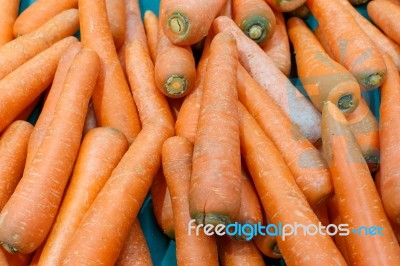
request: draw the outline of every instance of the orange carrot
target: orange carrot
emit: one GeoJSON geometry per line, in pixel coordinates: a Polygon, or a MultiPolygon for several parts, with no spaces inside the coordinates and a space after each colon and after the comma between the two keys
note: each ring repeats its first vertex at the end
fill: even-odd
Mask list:
{"type": "Polygon", "coordinates": [[[330,101],[338,106],[341,111],[345,113],[351,113],[357,108],[361,96],[360,87],[353,75],[349,72],[341,65],[329,57],[312,32],[300,18],[293,17],[288,20],[288,33],[296,55],[296,60],[298,75],[302,84],[314,105],[321,111],[325,101],[330,101]]]}
{"type": "Polygon", "coordinates": [[[225,4],[224,5],[220,11],[219,15],[217,16],[226,16],[230,18],[232,18],[232,0],[226,0],[225,4]]]}
{"type": "Polygon", "coordinates": [[[175,126],[176,135],[184,137],[193,143],[194,143],[197,131],[198,123],[198,119],[200,111],[201,100],[203,93],[204,79],[207,67],[209,46],[211,42],[211,38],[210,35],[206,38],[202,56],[198,65],[197,70],[197,76],[195,85],[193,89],[185,98],[180,109],[180,111],[176,121],[175,126]]]}
{"type": "Polygon", "coordinates": [[[322,225],[326,226],[329,225],[329,221],[328,212],[326,204],[319,207],[319,208],[314,210],[314,212],[319,220],[321,221],[322,225]]]}
{"type": "Polygon", "coordinates": [[[6,128],[0,138],[0,177],[1,175],[0,184],[0,210],[3,208],[11,196],[19,181],[22,176],[25,164],[28,143],[33,127],[30,123],[23,121],[16,121],[6,128]]]}
{"type": "Polygon", "coordinates": [[[189,210],[189,194],[192,165],[193,146],[191,142],[182,137],[176,136],[165,141],[162,150],[162,166],[171,196],[173,211],[173,216],[175,227],[176,250],[177,262],[180,265],[197,265],[200,263],[206,265],[218,265],[218,259],[216,242],[214,237],[205,235],[204,231],[199,231],[198,235],[191,229],[187,226],[192,222],[189,210]]]}
{"type": "Polygon", "coordinates": [[[349,0],[349,2],[353,5],[361,5],[366,3],[370,1],[371,0],[349,0]]]}
{"type": "Polygon", "coordinates": [[[161,163],[161,148],[165,140],[173,135],[173,119],[166,100],[156,87],[154,80],[154,68],[147,47],[143,47],[143,42],[138,39],[130,43],[127,48],[127,70],[134,98],[137,104],[143,126],[142,130],[114,170],[111,176],[90,207],[75,234],[64,251],[63,265],[113,265],[117,259],[127,237],[130,229],[148,192],[161,163]]]}
{"type": "MultiPolygon", "coordinates": [[[[242,171],[241,173],[242,177],[241,196],[240,195],[241,200],[240,211],[237,218],[234,220],[240,224],[254,224],[263,223],[263,217],[261,205],[256,191],[248,173],[247,174],[247,170],[242,167],[242,171]]],[[[234,236],[236,240],[240,240],[244,241],[248,240],[248,236],[244,234],[238,234],[234,236]]]]}
{"type": "Polygon", "coordinates": [[[0,265],[7,266],[8,266],[8,262],[6,257],[6,253],[8,253],[4,250],[0,250],[0,265]]]}
{"type": "Polygon", "coordinates": [[[14,39],[13,30],[14,23],[18,15],[19,6],[20,4],[20,0],[0,0],[0,47],[14,39]]]}
{"type": "Polygon", "coordinates": [[[284,111],[294,124],[298,126],[309,141],[316,142],[320,137],[320,114],[316,108],[298,91],[281,71],[277,68],[273,62],[263,50],[246,36],[244,34],[233,21],[225,17],[220,17],[214,20],[214,30],[217,32],[230,32],[236,37],[239,53],[239,58],[241,63],[251,75],[267,92],[273,99],[284,111]]]}
{"type": "MultiPolygon", "coordinates": [[[[264,133],[253,118],[241,104],[239,104],[240,130],[240,142],[242,154],[248,167],[264,209],[266,215],[271,224],[278,225],[278,223],[294,225],[296,223],[306,225],[311,225],[318,226],[319,221],[307,202],[305,197],[297,186],[291,173],[279,152],[273,143],[264,133]]],[[[296,235],[279,235],[276,237],[279,245],[279,248],[287,265],[347,265],[343,258],[330,237],[322,234],[310,235],[300,233],[296,235]]]]}
{"type": "Polygon", "coordinates": [[[267,235],[263,236],[258,235],[254,237],[253,241],[257,248],[266,256],[272,258],[282,258],[282,255],[279,249],[279,248],[276,237],[274,236],[267,235]]]}
{"type": "Polygon", "coordinates": [[[34,110],[38,105],[39,101],[41,100],[41,96],[39,96],[17,116],[15,120],[28,120],[28,119],[31,115],[34,110]]]}
{"type": "Polygon", "coordinates": [[[28,168],[25,169],[24,174],[14,193],[3,209],[0,215],[0,241],[5,249],[12,253],[20,253],[25,254],[33,252],[44,240],[55,218],[66,185],[78,152],[81,140],[85,116],[87,112],[89,101],[95,86],[99,70],[99,60],[96,53],[84,48],[75,58],[67,75],[60,98],[54,113],[54,117],[48,128],[42,141],[28,168]]]}
{"type": "Polygon", "coordinates": [[[220,261],[222,266],[240,266],[247,265],[262,266],[266,265],[260,252],[256,247],[252,241],[247,242],[243,242],[232,239],[226,236],[218,237],[218,250],[220,261]]]}
{"type": "Polygon", "coordinates": [[[158,40],[158,17],[151,11],[149,10],[145,12],[144,17],[144,25],[146,32],[147,37],[147,41],[151,56],[153,62],[155,62],[157,54],[158,40]]]}
{"type": "Polygon", "coordinates": [[[232,0],[233,17],[236,23],[248,37],[254,41],[261,46],[263,46],[267,40],[271,38],[275,30],[276,21],[275,16],[272,10],[267,3],[263,0],[232,0]]]}
{"type": "Polygon", "coordinates": [[[307,5],[305,4],[302,5],[294,10],[290,12],[289,13],[290,16],[293,16],[305,19],[306,18],[311,14],[309,9],[307,5]]]}
{"type": "Polygon", "coordinates": [[[27,34],[37,29],[51,19],[57,15],[68,9],[78,8],[78,0],[37,0],[25,10],[20,14],[15,22],[13,30],[15,38],[16,37],[27,34]]]}
{"type": "Polygon", "coordinates": [[[89,103],[89,108],[85,119],[85,123],[83,131],[83,135],[86,135],[90,130],[95,128],[98,126],[94,110],[92,102],[89,103]]]}
{"type": "Polygon", "coordinates": [[[75,37],[68,37],[65,39],[60,41],[30,60],[6,77],[0,80],[0,98],[2,103],[0,106],[0,132],[9,124],[30,104],[49,86],[53,79],[60,57],[70,44],[77,41],[75,37]]]}
{"type": "Polygon", "coordinates": [[[136,219],[133,224],[128,237],[115,264],[115,266],[151,266],[152,262],[149,249],[147,245],[146,240],[143,234],[140,223],[138,219],[136,219]]]}
{"type": "Polygon", "coordinates": [[[95,91],[92,98],[94,108],[99,126],[109,126],[115,128],[124,133],[130,144],[139,132],[141,127],[135,104],[131,94],[121,66],[118,59],[108,21],[105,0],[79,0],[79,10],[81,31],[82,45],[97,52],[100,58],[101,64],[101,68],[95,91]]]}
{"type": "Polygon", "coordinates": [[[124,135],[117,130],[105,127],[90,130],[83,140],[80,149],[71,179],[70,183],[66,192],[55,222],[46,242],[39,261],[39,265],[60,265],[62,252],[72,237],[81,220],[95,198],[128,148],[128,143],[124,135]]]}
{"type": "Polygon", "coordinates": [[[389,38],[378,29],[368,20],[361,15],[355,8],[351,6],[348,0],[340,0],[339,2],[346,7],[346,8],[353,16],[362,30],[364,31],[373,42],[382,52],[386,53],[391,56],[397,67],[400,71],[400,45],[399,45],[391,39],[389,38]]]}
{"type": "Polygon", "coordinates": [[[234,37],[228,33],[216,34],[210,45],[209,58],[205,77],[199,117],[198,128],[194,144],[193,165],[193,171],[190,186],[190,213],[192,218],[196,220],[197,224],[228,224],[235,220],[240,211],[241,175],[240,147],[238,131],[236,76],[238,61],[238,54],[234,37]]]}
{"type": "Polygon", "coordinates": [[[177,99],[171,98],[168,99],[169,106],[171,110],[172,116],[173,114],[174,121],[176,121],[180,111],[180,109],[182,105],[184,98],[179,98],[177,99]]]}
{"type": "Polygon", "coordinates": [[[71,65],[76,55],[81,49],[81,42],[77,42],[70,45],[63,55],[60,60],[52,82],[52,85],[50,89],[43,107],[34,128],[30,138],[28,146],[27,161],[27,165],[29,165],[34,157],[54,116],[54,113],[62,91],[66,76],[71,65]]]}
{"type": "Polygon", "coordinates": [[[393,224],[400,226],[400,204],[399,200],[400,194],[400,174],[398,161],[400,156],[400,154],[397,147],[400,139],[400,132],[394,129],[400,126],[400,121],[398,115],[400,108],[400,76],[393,64],[393,61],[385,55],[384,58],[388,68],[388,78],[381,88],[381,96],[382,94],[380,109],[380,123],[379,140],[381,144],[381,155],[380,176],[381,198],[387,215],[393,224]]]}
{"type": "Polygon", "coordinates": [[[265,133],[274,143],[286,162],[294,177],[297,184],[306,197],[311,206],[315,209],[319,207],[333,192],[330,174],[325,161],[322,156],[314,146],[299,132],[298,128],[292,125],[290,121],[283,112],[241,66],[239,66],[237,79],[239,83],[237,87],[238,91],[239,99],[245,106],[256,120],[265,133]]]}
{"type": "Polygon", "coordinates": [[[75,33],[79,26],[78,11],[75,9],[70,9],[58,15],[33,32],[18,38],[8,43],[0,48],[0,80],[5,77],[26,62],[55,43],[66,37],[75,33]]]}
{"type": "Polygon", "coordinates": [[[179,45],[191,45],[197,43],[206,36],[210,28],[214,18],[217,16],[227,0],[209,0],[206,5],[203,1],[193,0],[162,0],[160,6],[160,22],[166,36],[170,39],[172,43],[179,45]]]}
{"type": "Polygon", "coordinates": [[[124,0],[105,0],[107,12],[110,28],[113,38],[116,49],[117,49],[123,44],[125,39],[126,25],[126,17],[125,4],[124,0]]]}
{"type": "Polygon", "coordinates": [[[289,12],[294,10],[298,8],[303,5],[306,1],[307,0],[290,0],[286,1],[278,0],[266,0],[267,3],[276,10],[282,12],[289,12]]]}
{"type": "Polygon", "coordinates": [[[290,74],[291,68],[291,54],[289,40],[285,24],[285,21],[282,13],[275,11],[274,10],[274,14],[276,19],[276,23],[275,30],[270,40],[268,40],[262,48],[265,52],[275,64],[282,73],[287,76],[290,74]]]}
{"type": "Polygon", "coordinates": [[[397,5],[400,5],[400,0],[387,0],[397,5]]]}
{"type": "Polygon", "coordinates": [[[155,62],[155,79],[157,86],[162,93],[171,98],[179,98],[185,96],[193,87],[195,82],[196,74],[195,61],[190,46],[178,46],[173,44],[164,33],[161,24],[158,27],[158,37],[157,56],[155,62]]]}
{"type": "Polygon", "coordinates": [[[366,161],[372,173],[376,172],[379,168],[380,155],[379,130],[379,124],[373,113],[371,111],[364,99],[361,99],[360,103],[358,107],[353,113],[346,115],[346,120],[348,121],[350,129],[355,136],[363,154],[366,161]]]}
{"type": "Polygon", "coordinates": [[[160,169],[155,177],[152,185],[150,189],[153,206],[154,213],[158,224],[161,228],[164,234],[165,234],[172,239],[176,238],[175,237],[174,226],[172,205],[170,193],[167,185],[163,171],[160,169]]]}
{"type": "Polygon", "coordinates": [[[380,86],[384,81],[386,74],[386,67],[379,51],[374,44],[360,27],[350,12],[345,7],[340,4],[339,0],[326,1],[324,0],[307,0],[307,4],[311,11],[318,21],[319,25],[324,32],[328,41],[329,49],[332,53],[335,60],[344,66],[353,74],[361,86],[367,90],[371,90],[380,86]],[[332,13],[334,9],[336,19],[332,20],[332,13]]]}
{"type": "Polygon", "coordinates": [[[400,44],[400,30],[398,27],[398,22],[400,19],[400,6],[390,1],[384,0],[375,1],[370,2],[367,6],[368,15],[377,26],[390,38],[397,42],[397,44],[400,44]]]}
{"type": "Polygon", "coordinates": [[[344,116],[332,102],[326,102],[323,110],[322,121],[322,130],[324,153],[330,167],[335,191],[335,195],[338,206],[338,210],[342,223],[348,224],[348,228],[352,233],[345,237],[345,241],[350,262],[353,265],[400,265],[400,248],[387,218],[378,194],[367,165],[355,138],[350,129],[344,116]],[[375,227],[375,233],[367,232],[361,228],[370,228],[375,227]],[[370,254],[379,247],[379,253],[370,254]]]}
{"type": "MultiPolygon", "coordinates": [[[[43,249],[46,242],[46,239],[33,253],[33,255],[29,264],[27,265],[32,266],[38,266],[39,261],[42,254],[43,249]]],[[[17,253],[18,254],[11,254],[14,255],[22,255],[17,253]]]]}

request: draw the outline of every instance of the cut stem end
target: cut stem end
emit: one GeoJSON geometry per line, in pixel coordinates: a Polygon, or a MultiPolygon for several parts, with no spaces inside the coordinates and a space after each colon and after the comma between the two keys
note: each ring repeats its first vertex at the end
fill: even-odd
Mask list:
{"type": "Polygon", "coordinates": [[[168,25],[171,30],[173,33],[181,35],[186,34],[189,28],[189,23],[188,19],[184,16],[178,13],[174,14],[168,19],[168,25]]]}
{"type": "Polygon", "coordinates": [[[188,86],[188,83],[186,78],[182,76],[176,75],[172,75],[166,80],[165,85],[165,89],[168,96],[175,97],[179,97],[185,94],[187,90],[188,86]]]}

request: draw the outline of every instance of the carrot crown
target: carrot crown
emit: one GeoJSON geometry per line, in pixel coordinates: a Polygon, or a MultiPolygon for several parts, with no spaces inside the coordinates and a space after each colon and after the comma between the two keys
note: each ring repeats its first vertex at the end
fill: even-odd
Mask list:
{"type": "Polygon", "coordinates": [[[173,33],[184,36],[184,35],[188,34],[190,26],[190,23],[187,17],[184,15],[180,13],[173,13],[168,19],[167,24],[173,33]]]}

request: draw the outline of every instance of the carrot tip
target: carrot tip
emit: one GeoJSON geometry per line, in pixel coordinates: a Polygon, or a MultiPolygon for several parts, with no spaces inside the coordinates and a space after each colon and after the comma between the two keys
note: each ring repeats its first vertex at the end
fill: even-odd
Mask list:
{"type": "Polygon", "coordinates": [[[1,244],[6,251],[13,254],[18,252],[18,249],[17,249],[11,245],[7,243],[3,243],[3,241],[1,244]]]}
{"type": "Polygon", "coordinates": [[[168,20],[168,26],[171,30],[173,32],[180,35],[184,35],[188,33],[190,23],[186,16],[183,15],[179,13],[175,13],[171,15],[168,20]]]}
{"type": "Polygon", "coordinates": [[[186,93],[188,87],[188,83],[186,78],[182,76],[178,75],[171,75],[166,81],[164,85],[167,95],[171,97],[177,97],[181,96],[186,93]]]}
{"type": "Polygon", "coordinates": [[[356,105],[354,101],[354,98],[352,94],[347,94],[341,97],[340,97],[337,104],[339,109],[343,112],[349,112],[355,109],[356,105]]]}

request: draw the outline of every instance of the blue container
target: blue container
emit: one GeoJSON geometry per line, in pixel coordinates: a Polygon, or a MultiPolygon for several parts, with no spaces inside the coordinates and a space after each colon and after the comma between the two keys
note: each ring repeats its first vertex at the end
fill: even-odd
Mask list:
{"type": "MultiPolygon", "coordinates": [[[[148,195],[140,211],[138,216],[151,253],[154,266],[172,266],[177,265],[175,253],[176,243],[163,234],[156,221],[153,211],[151,199],[148,195]]],[[[363,92],[363,95],[366,101],[377,118],[379,118],[379,113],[380,97],[379,90],[375,90],[370,92],[363,92]]],[[[159,0],[140,0],[140,8],[142,12],[142,17],[146,10],[151,10],[158,15],[159,5],[159,0]]],[[[314,17],[310,16],[306,20],[306,21],[310,28],[314,29],[318,24],[314,17]]],[[[21,0],[20,12],[21,12],[36,0],[21,0]]],[[[285,265],[283,260],[266,259],[267,265],[285,265]]],[[[298,78],[292,78],[291,81],[297,88],[304,93],[304,90],[298,78]]],[[[30,122],[34,123],[36,120],[40,111],[38,108],[30,117],[30,122]]],[[[358,8],[361,14],[367,17],[365,5],[358,8]]]]}

